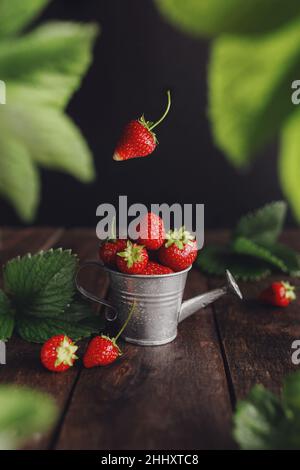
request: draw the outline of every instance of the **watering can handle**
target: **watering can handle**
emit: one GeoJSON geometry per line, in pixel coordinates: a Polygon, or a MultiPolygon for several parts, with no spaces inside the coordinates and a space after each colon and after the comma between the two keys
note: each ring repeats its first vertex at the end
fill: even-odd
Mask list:
{"type": "Polygon", "coordinates": [[[99,268],[104,269],[104,265],[100,262],[96,261],[87,261],[80,266],[76,274],[75,279],[75,284],[78,291],[85,297],[89,299],[107,307],[113,311],[113,316],[108,315],[106,311],[105,316],[108,321],[114,321],[117,317],[118,316],[117,311],[113,304],[108,301],[105,299],[103,299],[88,291],[83,287],[81,285],[79,282],[79,275],[81,271],[85,268],[89,266],[95,266],[99,268]]]}

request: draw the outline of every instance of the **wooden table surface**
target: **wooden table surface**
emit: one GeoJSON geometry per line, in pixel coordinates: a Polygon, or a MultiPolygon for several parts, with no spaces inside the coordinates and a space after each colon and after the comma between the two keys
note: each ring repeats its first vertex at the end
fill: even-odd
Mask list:
{"type": "MultiPolygon", "coordinates": [[[[300,338],[300,321],[299,300],[283,311],[265,308],[254,301],[260,289],[270,282],[269,278],[259,283],[240,283],[241,290],[247,299],[243,302],[228,296],[184,321],[180,326],[176,340],[167,345],[156,347],[142,347],[125,344],[120,345],[126,353],[119,363],[105,368],[83,369],[80,363],[64,374],[52,374],[43,369],[39,362],[40,345],[27,343],[17,337],[12,338],[7,344],[7,364],[0,367],[0,383],[25,384],[47,392],[55,397],[61,412],[55,427],[47,436],[36,438],[30,445],[36,449],[162,449],[195,449],[236,448],[231,436],[233,410],[237,400],[243,398],[254,384],[261,383],[278,393],[284,375],[297,368],[291,364],[291,344],[294,339],[300,338]]],[[[32,228],[16,230],[4,229],[0,230],[1,244],[1,265],[14,256],[55,247],[71,248],[83,260],[96,258],[98,242],[93,229],[72,229],[32,228]]],[[[206,277],[195,268],[190,272],[185,292],[186,299],[218,285],[223,281],[206,277]]],[[[85,282],[104,296],[109,289],[105,275],[90,273],[85,282]]],[[[284,241],[300,252],[300,231],[285,232],[284,241]]],[[[220,232],[206,234],[206,242],[226,239],[226,234],[220,232]]],[[[82,353],[87,343],[83,341],[80,348],[82,353]]],[[[271,279],[282,279],[280,274],[271,279]]],[[[299,286],[300,281],[292,281],[299,286]]]]}

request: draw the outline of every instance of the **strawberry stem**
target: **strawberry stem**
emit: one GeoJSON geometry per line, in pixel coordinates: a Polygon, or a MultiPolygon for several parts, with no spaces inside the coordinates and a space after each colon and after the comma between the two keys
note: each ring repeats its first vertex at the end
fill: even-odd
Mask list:
{"type": "Polygon", "coordinates": [[[165,111],[161,118],[149,128],[150,131],[154,129],[157,126],[164,120],[168,113],[170,109],[171,103],[171,97],[170,90],[167,91],[167,95],[168,101],[167,106],[165,111]]]}
{"type": "Polygon", "coordinates": [[[132,305],[129,313],[127,318],[117,335],[115,336],[114,341],[115,342],[117,342],[118,339],[121,335],[125,329],[129,322],[132,316],[135,306],[135,300],[132,305]]]}

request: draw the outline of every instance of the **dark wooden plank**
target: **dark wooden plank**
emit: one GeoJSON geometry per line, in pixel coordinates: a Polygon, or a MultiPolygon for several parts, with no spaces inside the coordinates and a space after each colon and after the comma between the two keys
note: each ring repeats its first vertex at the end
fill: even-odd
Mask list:
{"type": "MultiPolygon", "coordinates": [[[[158,347],[140,347],[127,344],[122,346],[125,353],[119,363],[108,367],[83,370],[77,385],[57,443],[57,449],[198,449],[231,447],[230,428],[231,407],[225,374],[211,310],[209,308],[180,324],[178,337],[173,343],[158,347]]],[[[203,276],[194,271],[190,275],[185,296],[190,297],[206,289],[206,282],[203,276]]]]}
{"type": "MultiPolygon", "coordinates": [[[[31,448],[46,448],[50,446],[55,439],[55,435],[61,424],[68,403],[69,397],[76,382],[81,367],[77,365],[64,374],[58,374],[50,373],[42,368],[39,359],[40,345],[27,343],[18,337],[14,337],[7,345],[7,365],[1,369],[0,383],[14,383],[20,385],[27,385],[46,392],[54,396],[60,409],[60,414],[56,429],[45,438],[41,440],[41,436],[37,436],[36,440],[31,444],[31,448]]],[[[63,233],[59,230],[59,237],[54,237],[54,232],[47,234],[47,243],[44,239],[46,238],[46,231],[36,229],[32,231],[28,231],[27,236],[20,242],[19,237],[17,245],[4,252],[4,258],[7,259],[18,254],[23,254],[29,251],[33,252],[42,248],[46,249],[52,246],[60,246],[64,248],[70,248],[82,258],[89,257],[94,258],[97,252],[97,240],[93,232],[88,230],[72,230],[63,233]]],[[[98,288],[100,283],[101,292],[104,296],[107,289],[107,283],[106,278],[102,277],[97,273],[84,273],[84,281],[88,283],[93,287],[98,288]]],[[[83,341],[80,347],[84,347],[83,341]]]]}
{"type": "MultiPolygon", "coordinates": [[[[271,307],[262,306],[256,299],[261,290],[275,280],[288,280],[300,288],[300,280],[290,278],[281,273],[258,282],[240,282],[240,287],[246,299],[243,303],[232,297],[227,297],[215,303],[213,308],[220,337],[222,342],[224,359],[231,381],[234,400],[244,397],[255,383],[261,383],[277,393],[280,389],[283,377],[298,367],[291,363],[291,345],[294,339],[300,339],[300,298],[286,309],[275,309],[271,307]]],[[[293,248],[300,250],[300,242],[299,231],[287,231],[283,237],[284,241],[293,248]]],[[[211,278],[210,283],[211,287],[219,285],[222,281],[211,278]]],[[[223,240],[226,235],[214,235],[214,239],[223,240]]]]}

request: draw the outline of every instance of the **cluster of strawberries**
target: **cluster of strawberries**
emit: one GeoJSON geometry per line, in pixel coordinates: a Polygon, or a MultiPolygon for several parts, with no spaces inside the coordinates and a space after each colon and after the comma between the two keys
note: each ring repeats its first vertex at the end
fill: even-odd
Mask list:
{"type": "Polygon", "coordinates": [[[129,240],[112,238],[106,241],[100,246],[99,254],[100,258],[106,266],[117,269],[123,273],[129,274],[152,275],[162,275],[180,271],[189,267],[195,261],[197,254],[197,245],[193,236],[183,227],[179,229],[171,230],[166,233],[163,220],[157,215],[150,211],[142,220],[137,229],[142,236],[135,243],[129,240]]]}

